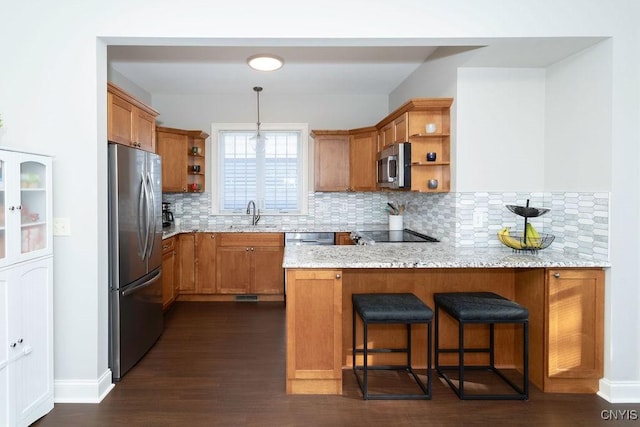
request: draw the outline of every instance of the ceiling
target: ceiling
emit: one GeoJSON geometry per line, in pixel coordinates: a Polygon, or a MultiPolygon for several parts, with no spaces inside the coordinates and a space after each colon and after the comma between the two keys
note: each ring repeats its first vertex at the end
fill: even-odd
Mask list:
{"type": "Polygon", "coordinates": [[[283,41],[238,42],[228,41],[228,45],[200,45],[196,42],[191,45],[177,45],[170,40],[161,45],[112,45],[108,47],[108,63],[115,70],[151,94],[228,94],[245,93],[255,86],[262,86],[271,93],[288,94],[388,95],[422,64],[428,59],[473,50],[473,58],[464,66],[525,67],[545,67],[602,40],[602,38],[573,37],[569,38],[547,38],[468,40],[428,41],[402,40],[390,42],[386,40],[369,40],[365,43],[342,43],[317,41],[305,42],[287,40],[288,45],[283,47],[283,41]],[[246,62],[247,58],[258,53],[269,53],[285,58],[284,68],[273,72],[261,72],[250,69],[246,62]]]}

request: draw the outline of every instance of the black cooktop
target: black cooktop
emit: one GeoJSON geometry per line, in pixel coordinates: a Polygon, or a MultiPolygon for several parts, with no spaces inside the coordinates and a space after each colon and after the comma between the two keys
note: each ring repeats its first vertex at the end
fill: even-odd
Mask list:
{"type": "Polygon", "coordinates": [[[404,228],[406,229],[397,231],[391,230],[361,231],[356,233],[363,238],[371,240],[378,243],[389,242],[439,242],[439,240],[429,236],[404,228]]]}

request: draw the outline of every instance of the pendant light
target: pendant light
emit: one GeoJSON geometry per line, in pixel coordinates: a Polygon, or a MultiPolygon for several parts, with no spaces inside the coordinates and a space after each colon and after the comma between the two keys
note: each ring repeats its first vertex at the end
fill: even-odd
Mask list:
{"type": "Polygon", "coordinates": [[[262,87],[256,86],[257,87],[253,87],[253,89],[256,93],[257,99],[257,135],[256,135],[259,139],[260,135],[260,124],[261,126],[260,119],[260,93],[263,89],[262,87]]]}
{"type": "Polygon", "coordinates": [[[257,87],[253,87],[253,89],[256,93],[257,99],[257,123],[256,139],[259,140],[261,139],[260,128],[261,125],[260,120],[260,93],[263,89],[262,87],[256,86],[257,87]]]}

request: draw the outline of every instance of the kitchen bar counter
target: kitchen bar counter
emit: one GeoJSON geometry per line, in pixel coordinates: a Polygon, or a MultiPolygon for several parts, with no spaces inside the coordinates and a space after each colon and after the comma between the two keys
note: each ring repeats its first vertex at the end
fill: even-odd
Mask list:
{"type": "MultiPolygon", "coordinates": [[[[602,268],[611,267],[609,262],[566,255],[550,248],[533,253],[519,253],[503,246],[491,248],[473,248],[455,247],[446,243],[378,243],[373,245],[353,246],[348,245],[324,246],[290,246],[286,248],[283,263],[283,268],[469,268],[550,268],[573,267],[579,268],[598,267],[602,268]]],[[[263,233],[268,232],[353,232],[354,226],[323,225],[310,227],[261,225],[242,225],[169,226],[163,229],[163,240],[182,233],[203,232],[263,233]]],[[[356,228],[371,230],[386,229],[387,224],[372,224],[356,228]]]]}
{"type": "Polygon", "coordinates": [[[517,253],[506,247],[486,248],[457,248],[445,243],[379,243],[374,245],[354,246],[308,246],[286,247],[283,265],[286,269],[297,268],[345,269],[364,268],[515,268],[610,267],[608,262],[564,255],[563,253],[549,249],[542,250],[535,253],[517,253]]]}
{"type": "MultiPolygon", "coordinates": [[[[355,293],[411,292],[433,308],[433,294],[440,292],[483,291],[494,292],[523,305],[529,309],[529,379],[531,384],[546,392],[573,393],[596,393],[603,374],[604,330],[604,269],[611,266],[607,262],[568,256],[549,248],[535,253],[516,253],[507,247],[485,248],[457,248],[445,243],[379,243],[365,246],[304,246],[286,247],[283,264],[286,271],[287,349],[286,389],[288,394],[342,394],[342,374],[351,375],[352,345],[352,313],[351,296],[355,293]]],[[[520,332],[512,325],[498,325],[496,329],[496,365],[522,371],[520,332]]],[[[418,367],[426,363],[424,333],[416,326],[412,336],[415,346],[412,358],[418,367]]],[[[378,325],[375,331],[371,331],[369,339],[375,342],[395,342],[399,332],[388,325],[378,325]]],[[[449,347],[454,347],[457,340],[457,326],[449,321],[441,323],[441,337],[449,347]]],[[[487,333],[480,328],[465,338],[471,348],[486,346],[487,333]]],[[[384,358],[389,356],[374,355],[372,363],[393,364],[399,361],[384,358]]],[[[481,355],[469,354],[467,363],[486,364],[481,355]]],[[[446,359],[445,364],[454,364],[454,359],[446,359]]]]}

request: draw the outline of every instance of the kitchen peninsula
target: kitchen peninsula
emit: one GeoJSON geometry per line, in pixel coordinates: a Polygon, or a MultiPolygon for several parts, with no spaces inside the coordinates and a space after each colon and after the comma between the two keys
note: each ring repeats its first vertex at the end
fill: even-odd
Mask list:
{"type": "MultiPolygon", "coordinates": [[[[433,308],[433,293],[449,291],[491,291],[518,302],[529,308],[529,366],[531,383],[545,392],[592,393],[598,392],[599,380],[603,375],[604,272],[609,263],[564,255],[560,252],[549,250],[534,254],[516,253],[504,247],[482,249],[474,248],[457,248],[444,243],[412,244],[408,242],[364,246],[303,246],[286,248],[283,265],[286,270],[287,338],[286,390],[291,394],[342,394],[342,369],[351,366],[352,311],[350,298],[353,293],[376,292],[412,292],[433,308]]],[[[496,325],[496,365],[518,369],[521,363],[519,335],[513,325],[496,325]]],[[[426,366],[424,330],[417,326],[413,330],[414,349],[413,360],[419,366],[426,366]]],[[[377,333],[370,332],[370,340],[388,343],[400,334],[392,334],[392,325],[381,325],[377,333]]],[[[456,343],[457,333],[454,323],[444,320],[441,325],[441,336],[447,345],[456,343]]],[[[478,324],[468,336],[470,345],[477,347],[485,343],[489,333],[478,324]]]]}

